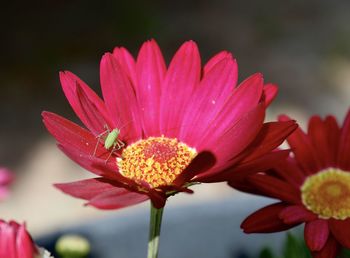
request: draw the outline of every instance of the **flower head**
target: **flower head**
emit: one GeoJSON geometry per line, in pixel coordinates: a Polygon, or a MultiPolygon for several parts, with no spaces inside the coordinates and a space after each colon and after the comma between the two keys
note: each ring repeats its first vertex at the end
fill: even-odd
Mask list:
{"type": "Polygon", "coordinates": [[[256,74],[248,78],[237,87],[237,64],[230,53],[224,51],[211,58],[202,69],[199,52],[195,43],[190,41],[183,44],[167,67],[156,41],[152,40],[144,43],[135,60],[125,48],[116,48],[102,57],[100,72],[103,101],[81,79],[69,72],[61,72],[60,77],[63,90],[70,104],[87,129],[81,127],[55,114],[47,112],[43,113],[44,123],[49,131],[56,139],[61,150],[76,162],[100,177],[71,183],[55,184],[59,189],[73,196],[88,200],[88,204],[103,209],[115,209],[135,204],[150,199],[156,208],[163,207],[168,196],[178,192],[192,192],[187,186],[200,182],[218,182],[233,177],[240,177],[243,171],[263,171],[271,166],[274,161],[287,156],[287,152],[271,152],[297,127],[293,121],[283,122],[263,123],[265,110],[277,93],[277,87],[271,84],[264,85],[262,74],[256,74]]]}
{"type": "Polygon", "coordinates": [[[0,258],[36,258],[40,257],[38,250],[26,229],[25,224],[19,224],[14,221],[6,222],[0,219],[0,258]]]}
{"type": "MultiPolygon", "coordinates": [[[[350,136],[350,109],[341,128],[337,124],[336,119],[331,115],[322,120],[319,116],[314,116],[310,119],[307,134],[298,128],[287,140],[293,152],[289,159],[280,163],[267,173],[261,173],[249,177],[250,185],[246,185],[244,190],[279,199],[282,201],[263,208],[252,214],[242,223],[242,227],[246,233],[263,232],[277,232],[293,227],[301,223],[305,223],[304,234],[307,246],[312,252],[314,257],[334,258],[339,250],[340,245],[350,249],[350,136]]],[[[287,116],[281,116],[281,120],[288,120],[287,116]]]]}
{"type": "Polygon", "coordinates": [[[6,168],[2,167],[0,167],[0,200],[2,200],[6,198],[8,196],[9,192],[8,188],[11,183],[13,182],[14,178],[14,177],[13,173],[6,168]]]}

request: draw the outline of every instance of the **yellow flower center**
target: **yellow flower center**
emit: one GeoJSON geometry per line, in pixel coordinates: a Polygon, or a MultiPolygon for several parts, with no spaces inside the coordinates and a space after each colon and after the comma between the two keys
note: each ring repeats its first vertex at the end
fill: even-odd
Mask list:
{"type": "Polygon", "coordinates": [[[320,217],[325,219],[332,218],[342,220],[350,218],[350,172],[345,171],[335,168],[329,168],[319,172],[316,174],[308,177],[303,184],[301,188],[302,196],[302,201],[305,206],[320,217]]]}
{"type": "Polygon", "coordinates": [[[176,139],[161,137],[150,137],[144,140],[140,140],[132,144],[123,150],[121,157],[116,159],[120,172],[124,176],[137,181],[146,181],[151,187],[155,188],[159,186],[170,185],[177,177],[187,167],[197,154],[196,150],[188,146],[184,143],[180,142],[176,139]]]}

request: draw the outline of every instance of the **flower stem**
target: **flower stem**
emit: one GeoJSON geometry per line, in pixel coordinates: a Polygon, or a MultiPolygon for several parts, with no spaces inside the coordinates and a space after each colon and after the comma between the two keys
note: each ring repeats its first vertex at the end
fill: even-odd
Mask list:
{"type": "Polygon", "coordinates": [[[152,203],[151,202],[150,219],[149,237],[148,248],[148,253],[147,258],[158,258],[159,241],[161,226],[163,212],[163,208],[158,209],[154,207],[152,203]]]}

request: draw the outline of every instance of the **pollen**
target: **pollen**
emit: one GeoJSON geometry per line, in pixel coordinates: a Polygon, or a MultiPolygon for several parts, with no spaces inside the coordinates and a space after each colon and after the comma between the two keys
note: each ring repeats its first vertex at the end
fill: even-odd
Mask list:
{"type": "Polygon", "coordinates": [[[117,158],[117,163],[119,170],[123,176],[134,180],[138,182],[146,181],[153,189],[162,186],[171,185],[174,180],[180,175],[191,162],[197,154],[196,150],[190,147],[184,143],[179,141],[175,138],[168,138],[163,136],[161,137],[150,137],[146,139],[140,140],[130,145],[122,151],[121,157],[117,158]]]}
{"type": "Polygon", "coordinates": [[[319,172],[316,174],[308,177],[303,184],[301,188],[302,196],[302,202],[308,209],[316,214],[321,218],[326,219],[332,218],[340,220],[344,220],[350,217],[350,173],[337,168],[329,168],[319,172]]]}

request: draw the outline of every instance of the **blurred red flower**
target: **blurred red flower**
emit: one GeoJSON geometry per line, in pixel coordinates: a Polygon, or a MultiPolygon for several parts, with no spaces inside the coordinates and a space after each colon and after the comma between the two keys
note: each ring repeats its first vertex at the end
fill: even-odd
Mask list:
{"type": "Polygon", "coordinates": [[[214,182],[226,180],[236,173],[238,177],[245,171],[263,171],[271,167],[274,161],[287,157],[288,152],[284,151],[271,152],[297,127],[293,121],[264,123],[265,109],[277,93],[277,87],[271,84],[264,85],[262,74],[254,74],[236,87],[238,73],[236,61],[229,52],[222,51],[207,62],[202,71],[199,52],[196,44],[192,41],[184,43],[174,56],[167,69],[161,52],[155,41],[151,40],[143,44],[136,61],[125,48],[115,48],[113,53],[106,53],[101,60],[100,72],[103,101],[83,81],[70,72],[60,72],[60,78],[64,92],[72,108],[88,130],[81,127],[53,113],[43,112],[43,120],[50,133],[56,138],[59,148],[73,160],[100,177],[71,183],[55,184],[62,191],[76,197],[88,200],[88,204],[101,209],[115,209],[132,205],[150,199],[156,208],[163,207],[168,196],[178,192],[192,192],[187,186],[200,182],[214,182]]]}
{"type": "Polygon", "coordinates": [[[0,201],[4,199],[8,196],[9,192],[9,189],[8,189],[10,185],[13,181],[14,180],[14,176],[12,172],[6,168],[2,167],[0,167],[0,201]]]}
{"type": "Polygon", "coordinates": [[[19,224],[14,221],[6,222],[0,219],[0,258],[35,258],[39,256],[39,251],[35,245],[26,229],[25,224],[19,224]]]}
{"type": "MultiPolygon", "coordinates": [[[[350,249],[350,109],[341,128],[337,124],[336,119],[330,115],[323,120],[317,116],[313,116],[309,121],[308,132],[304,133],[301,129],[297,129],[287,140],[293,152],[289,159],[281,162],[270,171],[254,175],[248,177],[249,184],[241,188],[245,191],[279,199],[282,201],[258,210],[245,219],[241,226],[246,233],[262,233],[282,231],[305,222],[304,235],[307,246],[312,251],[313,257],[331,258],[336,257],[341,245],[350,249]]],[[[289,120],[287,116],[281,116],[280,120],[289,120]]],[[[236,183],[231,182],[232,187],[240,188],[236,183]]]]}

